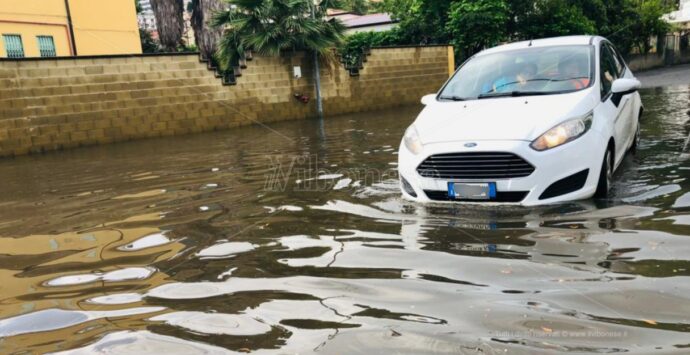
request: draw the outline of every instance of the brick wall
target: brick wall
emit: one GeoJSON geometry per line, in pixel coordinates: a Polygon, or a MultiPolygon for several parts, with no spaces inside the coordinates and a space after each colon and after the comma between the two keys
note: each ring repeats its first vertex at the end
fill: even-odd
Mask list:
{"type": "MultiPolygon", "coordinates": [[[[314,96],[311,58],[299,53],[278,57],[255,57],[242,72],[235,85],[225,87],[196,55],[177,55],[85,58],[81,59],[0,60],[0,156],[10,156],[151,137],[177,135],[230,128],[244,125],[315,117],[315,102],[301,103],[292,96],[298,93],[314,96]],[[303,78],[293,78],[292,66],[301,65],[303,78]]],[[[337,62],[324,66],[321,71],[325,112],[327,116],[393,107],[417,102],[424,94],[436,92],[449,75],[450,58],[447,46],[372,49],[359,76],[353,77],[337,62]]]]}

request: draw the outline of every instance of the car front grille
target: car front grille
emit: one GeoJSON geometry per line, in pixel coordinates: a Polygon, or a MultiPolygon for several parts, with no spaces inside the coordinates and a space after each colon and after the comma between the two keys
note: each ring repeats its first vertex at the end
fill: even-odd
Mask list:
{"type": "Polygon", "coordinates": [[[497,191],[495,199],[489,200],[470,200],[452,199],[448,196],[448,192],[444,191],[424,190],[424,192],[430,200],[437,201],[445,201],[468,202],[495,202],[512,203],[516,203],[520,202],[525,199],[529,191],[497,191]]]}
{"type": "Polygon", "coordinates": [[[512,153],[502,152],[466,152],[462,153],[452,153],[438,154],[430,156],[420,164],[417,168],[418,173],[424,177],[444,179],[505,179],[525,177],[530,175],[534,172],[535,168],[529,163],[522,158],[512,153]]]}

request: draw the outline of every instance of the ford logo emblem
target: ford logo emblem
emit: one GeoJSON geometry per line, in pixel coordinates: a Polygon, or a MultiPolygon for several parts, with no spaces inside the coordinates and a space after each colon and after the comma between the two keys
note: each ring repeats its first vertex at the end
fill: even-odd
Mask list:
{"type": "Polygon", "coordinates": [[[472,148],[477,146],[477,143],[467,143],[463,145],[468,148],[472,148]]]}

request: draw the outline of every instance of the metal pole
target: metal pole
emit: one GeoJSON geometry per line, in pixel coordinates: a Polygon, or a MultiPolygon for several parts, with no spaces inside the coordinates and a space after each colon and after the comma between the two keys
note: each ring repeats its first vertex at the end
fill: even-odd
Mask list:
{"type": "MultiPolygon", "coordinates": [[[[321,93],[320,70],[318,51],[314,51],[313,55],[314,67],[314,73],[316,90],[317,112],[319,119],[323,119],[323,107],[321,93]]],[[[316,19],[315,10],[315,5],[313,0],[308,0],[311,5],[311,14],[313,19],[316,19]]]]}
{"type": "Polygon", "coordinates": [[[318,117],[322,120],[324,115],[323,112],[323,108],[321,92],[320,71],[318,53],[315,50],[314,55],[315,78],[316,84],[316,93],[317,109],[318,117]]]}

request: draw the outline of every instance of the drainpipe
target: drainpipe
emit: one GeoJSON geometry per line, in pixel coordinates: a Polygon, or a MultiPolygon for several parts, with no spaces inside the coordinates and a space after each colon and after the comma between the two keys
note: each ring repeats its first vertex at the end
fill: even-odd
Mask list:
{"type": "Polygon", "coordinates": [[[78,55],[73,26],[72,21],[71,11],[70,9],[69,0],[65,0],[65,6],[69,31],[70,39],[72,48],[72,53],[73,57],[78,55]]]}

